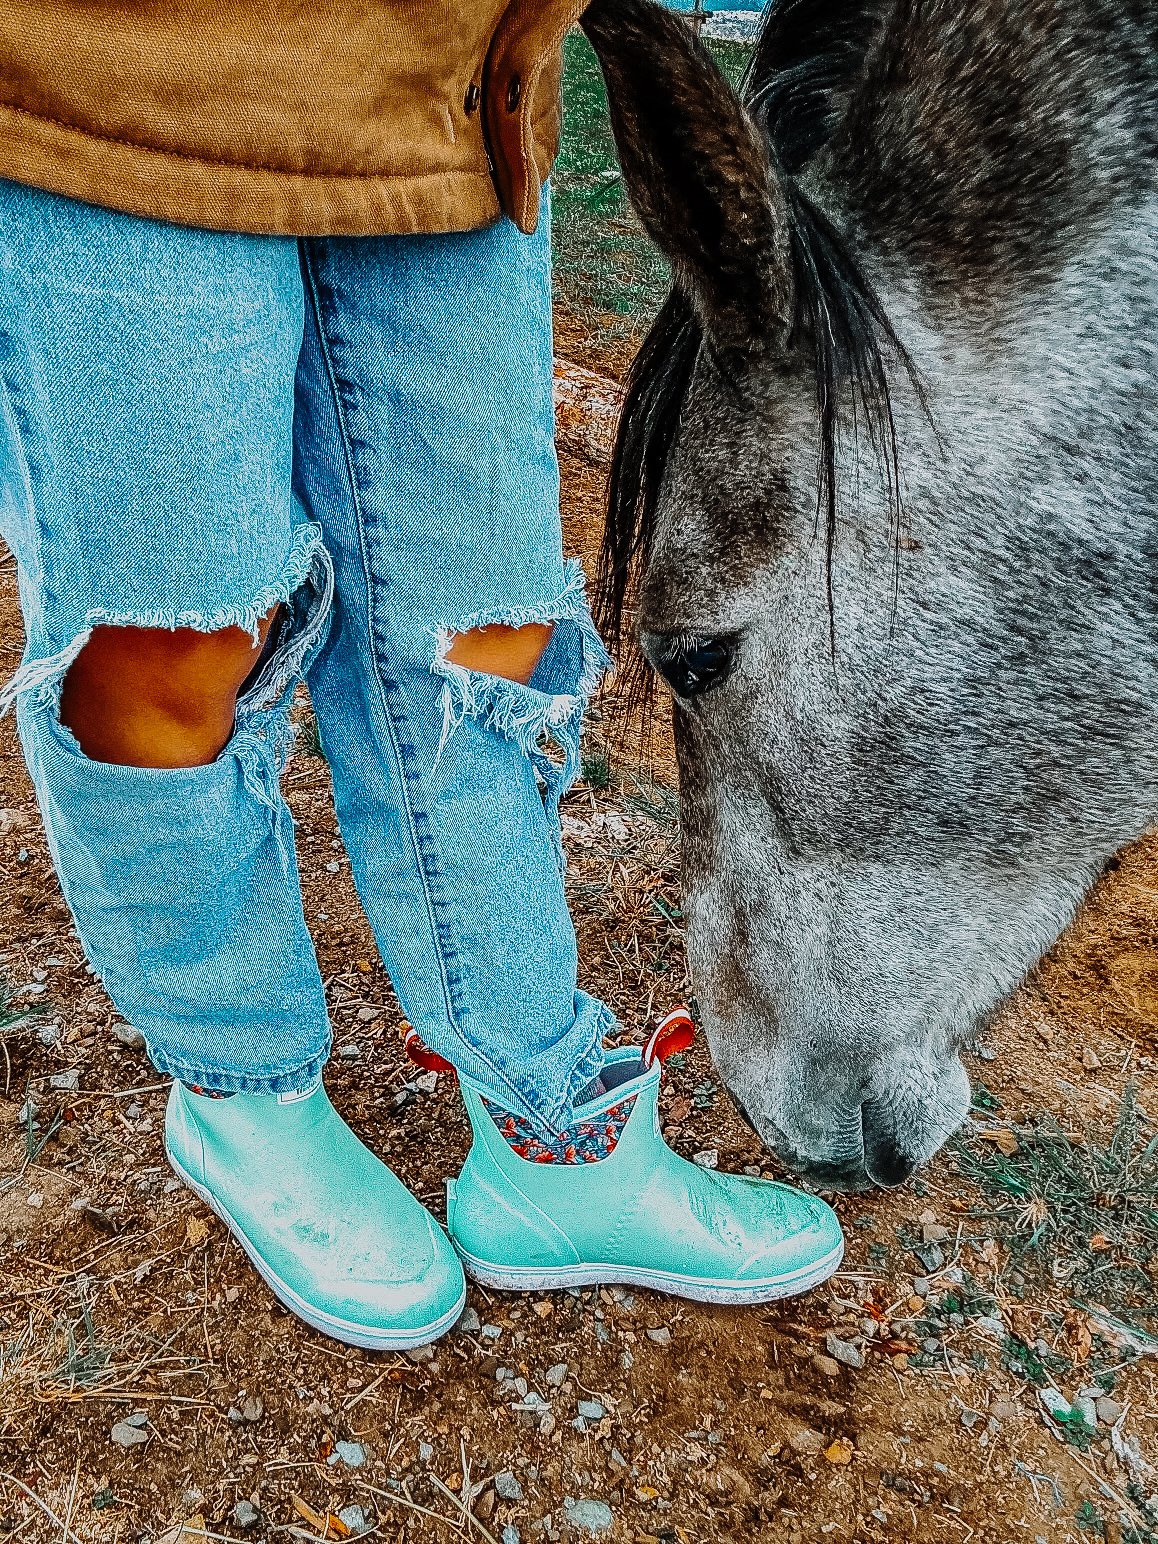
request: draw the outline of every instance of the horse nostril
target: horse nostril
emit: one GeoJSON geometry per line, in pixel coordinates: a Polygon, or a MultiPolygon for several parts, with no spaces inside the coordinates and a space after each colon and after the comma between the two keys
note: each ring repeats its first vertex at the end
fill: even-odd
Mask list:
{"type": "Polygon", "coordinates": [[[871,1105],[867,1104],[862,1109],[865,1169],[873,1183],[883,1188],[895,1188],[904,1182],[917,1166],[917,1162],[903,1148],[886,1121],[874,1112],[871,1105]]]}

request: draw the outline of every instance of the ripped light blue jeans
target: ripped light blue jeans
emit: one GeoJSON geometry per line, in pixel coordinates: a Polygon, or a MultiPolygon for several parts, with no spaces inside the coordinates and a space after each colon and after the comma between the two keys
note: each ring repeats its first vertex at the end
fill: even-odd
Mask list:
{"type": "Polygon", "coordinates": [[[587,611],[580,570],[562,558],[553,421],[548,225],[526,238],[507,222],[466,236],[300,240],[212,233],[149,222],[0,181],[0,532],[16,556],[27,643],[22,667],[7,687],[62,885],[90,960],[122,1015],[140,1030],[158,1069],[207,1088],[248,1092],[300,1090],[318,1076],[331,1042],[322,982],[303,914],[291,818],[281,793],[294,686],[306,678],[333,775],[338,816],[361,899],[403,1008],[424,1039],[504,1104],[557,1131],[569,1122],[574,1096],[599,1073],[610,1011],[577,988],[576,944],[562,885],[557,802],[576,772],[583,704],[608,663],[587,611]],[[273,650],[238,704],[233,736],[216,763],[186,770],[136,768],[90,761],[58,715],[63,678],[97,625],[252,629],[278,601],[286,604],[273,650]],[[446,658],[455,634],[496,623],[554,622],[552,638],[528,686],[467,670],[446,658]]]}

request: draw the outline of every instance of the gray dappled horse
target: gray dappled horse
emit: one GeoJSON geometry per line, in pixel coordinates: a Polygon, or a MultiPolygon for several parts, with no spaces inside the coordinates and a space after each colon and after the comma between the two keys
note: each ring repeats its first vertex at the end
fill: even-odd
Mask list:
{"type": "Polygon", "coordinates": [[[684,22],[644,0],[598,0],[583,20],[606,77],[626,187],[648,231],[672,262],[674,287],[637,360],[619,433],[604,556],[602,614],[613,636],[636,624],[644,654],[674,692],[691,968],[719,1071],[762,1139],[818,1182],[895,1184],[941,1145],[969,1107],[960,1046],[1052,943],[1111,856],[1158,817],[1158,265],[1158,3],[1133,0],[773,0],[740,102],[684,22]]]}

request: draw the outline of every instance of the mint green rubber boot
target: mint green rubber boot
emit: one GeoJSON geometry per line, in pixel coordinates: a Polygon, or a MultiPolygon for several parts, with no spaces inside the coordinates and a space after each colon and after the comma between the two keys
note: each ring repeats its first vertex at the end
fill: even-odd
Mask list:
{"type": "Polygon", "coordinates": [[[321,1085],[305,1095],[235,1095],[218,1099],[203,1097],[174,1082],[166,1110],[165,1152],[176,1173],[224,1222],[279,1300],[314,1328],[341,1341],[364,1348],[400,1350],[428,1343],[454,1326],[465,1304],[465,1280],[456,1254],[438,1223],[387,1167],[369,1152],[335,1111],[321,1085]]]}
{"type": "Polygon", "coordinates": [[[579,1106],[573,1140],[589,1161],[560,1161],[545,1156],[549,1145],[522,1140],[515,1117],[501,1118],[473,1085],[459,1078],[475,1140],[459,1178],[449,1183],[448,1227],[468,1276],[487,1287],[508,1290],[544,1290],[604,1283],[631,1284],[709,1303],[758,1303],[803,1292],[828,1278],[840,1263],[845,1242],[835,1212],[821,1200],[782,1184],[707,1170],[678,1157],[662,1140],[658,1115],[659,1062],[648,1065],[637,1049],[609,1051],[603,1075],[611,1091],[579,1106]]]}

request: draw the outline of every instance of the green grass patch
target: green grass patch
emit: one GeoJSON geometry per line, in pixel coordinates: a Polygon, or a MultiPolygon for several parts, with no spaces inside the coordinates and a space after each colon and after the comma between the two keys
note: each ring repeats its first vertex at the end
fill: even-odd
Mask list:
{"type": "Polygon", "coordinates": [[[1051,1115],[1012,1128],[1018,1150],[1008,1154],[991,1145],[959,1139],[955,1154],[960,1171],[983,1190],[987,1202],[973,1209],[972,1216],[988,1218],[1011,1252],[1007,1269],[1063,1286],[1067,1294],[1114,1310],[1135,1327],[1158,1324],[1158,1137],[1152,1119],[1140,1110],[1134,1086],[1127,1088],[1110,1139],[1065,1131],[1051,1115]]]}

